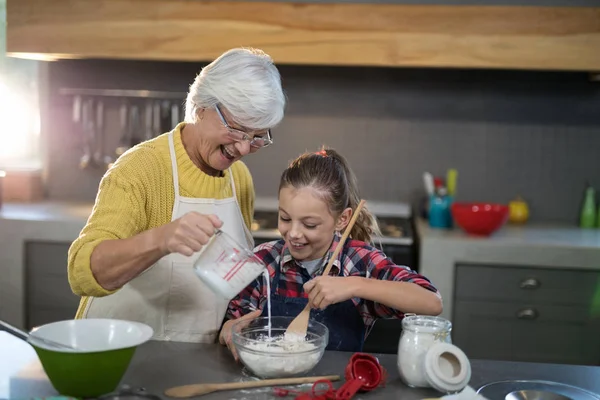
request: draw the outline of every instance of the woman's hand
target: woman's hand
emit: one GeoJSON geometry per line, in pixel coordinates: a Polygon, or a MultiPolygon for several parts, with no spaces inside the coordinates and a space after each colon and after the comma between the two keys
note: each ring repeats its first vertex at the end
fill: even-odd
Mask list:
{"type": "Polygon", "coordinates": [[[258,309],[237,319],[229,320],[223,324],[219,337],[220,344],[227,346],[236,361],[239,359],[233,343],[232,342],[232,328],[233,324],[240,322],[241,329],[249,325],[251,321],[261,316],[262,310],[258,309]]]}
{"type": "Polygon", "coordinates": [[[162,232],[160,249],[165,255],[173,253],[179,253],[186,256],[190,256],[201,249],[209,240],[213,236],[216,229],[222,227],[222,222],[217,216],[208,214],[200,214],[196,212],[189,212],[181,217],[163,226],[162,232]]]}
{"type": "Polygon", "coordinates": [[[304,284],[304,289],[307,293],[309,297],[309,303],[314,308],[324,309],[329,305],[345,301],[356,296],[354,295],[362,277],[343,277],[319,276],[304,284]]]}

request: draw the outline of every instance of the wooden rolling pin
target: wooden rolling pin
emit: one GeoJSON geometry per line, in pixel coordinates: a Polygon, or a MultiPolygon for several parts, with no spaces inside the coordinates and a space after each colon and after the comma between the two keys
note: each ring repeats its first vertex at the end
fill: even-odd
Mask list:
{"type": "Polygon", "coordinates": [[[283,378],[241,382],[221,383],[204,383],[187,385],[175,387],[166,390],[165,394],[170,397],[179,398],[185,398],[203,395],[218,391],[234,390],[270,386],[294,385],[312,383],[321,380],[337,381],[341,379],[339,375],[332,375],[330,376],[300,377],[296,378],[283,378]]]}

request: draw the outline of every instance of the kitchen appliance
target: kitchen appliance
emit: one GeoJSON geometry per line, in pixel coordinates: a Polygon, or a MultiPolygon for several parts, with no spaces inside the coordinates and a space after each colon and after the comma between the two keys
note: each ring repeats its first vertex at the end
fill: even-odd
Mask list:
{"type": "MultiPolygon", "coordinates": [[[[374,245],[382,250],[395,264],[408,266],[414,270],[419,271],[416,239],[414,232],[414,224],[410,205],[403,203],[396,203],[366,200],[366,206],[377,219],[382,235],[374,238],[374,245]]],[[[251,229],[255,245],[279,239],[282,237],[277,229],[278,223],[278,202],[276,198],[265,198],[257,197],[255,201],[255,211],[251,229]]],[[[396,354],[401,330],[401,321],[393,319],[381,319],[376,322],[365,341],[364,352],[383,353],[396,354]]]]}

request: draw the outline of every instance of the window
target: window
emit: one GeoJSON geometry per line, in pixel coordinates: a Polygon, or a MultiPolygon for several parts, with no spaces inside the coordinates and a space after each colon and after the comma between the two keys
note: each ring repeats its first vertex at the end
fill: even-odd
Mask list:
{"type": "Polygon", "coordinates": [[[12,58],[6,56],[6,0],[0,0],[0,154],[0,169],[37,169],[41,167],[40,137],[40,122],[37,79],[38,61],[12,58]]]}

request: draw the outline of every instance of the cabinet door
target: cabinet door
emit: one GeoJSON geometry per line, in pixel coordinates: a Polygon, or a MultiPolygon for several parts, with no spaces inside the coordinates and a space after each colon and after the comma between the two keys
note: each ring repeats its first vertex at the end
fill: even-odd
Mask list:
{"type": "Polygon", "coordinates": [[[28,329],[47,323],[74,318],[79,302],[80,297],[73,294],[68,283],[67,264],[67,255],[70,243],[32,241],[25,244],[26,280],[26,324],[28,329]]]}
{"type": "Polygon", "coordinates": [[[600,271],[590,270],[558,269],[495,265],[471,265],[461,264],[456,266],[456,274],[455,297],[462,300],[471,300],[519,302],[542,304],[591,306],[599,295],[600,279],[600,271]]]}
{"type": "Polygon", "coordinates": [[[574,306],[538,305],[523,303],[489,302],[457,300],[454,306],[454,317],[453,342],[464,351],[469,358],[535,362],[593,365],[600,365],[600,316],[591,314],[589,307],[574,306]]]}

